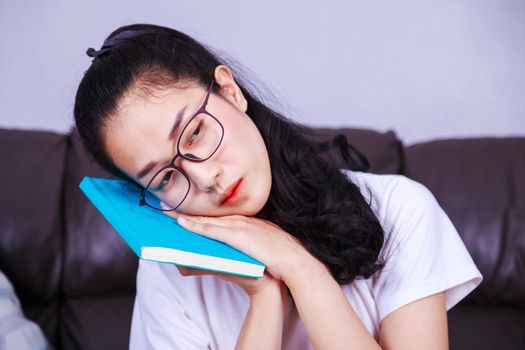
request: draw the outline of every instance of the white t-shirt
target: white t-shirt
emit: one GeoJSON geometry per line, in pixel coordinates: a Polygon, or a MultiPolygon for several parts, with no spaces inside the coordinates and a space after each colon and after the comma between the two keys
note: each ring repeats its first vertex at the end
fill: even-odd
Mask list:
{"type": "MultiPolygon", "coordinates": [[[[425,186],[402,175],[380,175],[342,170],[356,184],[376,215],[385,232],[385,240],[381,253],[386,258],[386,266],[370,278],[357,280],[341,287],[353,308],[373,337],[378,341],[381,321],[391,312],[413,301],[442,291],[446,292],[446,309],[449,310],[481,283],[482,277],[451,221],[431,193],[425,186]]],[[[212,276],[182,276],[174,265],[141,260],[137,276],[137,289],[131,330],[130,349],[234,349],[236,342],[249,307],[249,297],[240,286],[212,276]]],[[[290,302],[286,313],[283,331],[283,349],[312,349],[303,324],[298,316],[296,308],[290,302]]]]}

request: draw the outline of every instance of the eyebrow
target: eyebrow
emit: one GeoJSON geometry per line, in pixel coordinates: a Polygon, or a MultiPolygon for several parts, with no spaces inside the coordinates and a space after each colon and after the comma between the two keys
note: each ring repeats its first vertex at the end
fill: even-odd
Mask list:
{"type": "MultiPolygon", "coordinates": [[[[188,105],[185,105],[185,106],[181,108],[177,114],[173,125],[168,136],[168,140],[173,140],[174,138],[177,134],[188,105]]],[[[157,165],[157,162],[155,162],[151,161],[137,173],[136,177],[139,179],[143,178],[146,175],[157,165]]]]}
{"type": "Polygon", "coordinates": [[[177,114],[175,121],[171,130],[168,137],[168,140],[173,140],[178,131],[178,127],[179,128],[183,118],[185,112],[188,106],[188,104],[181,108],[181,109],[177,114]]]}

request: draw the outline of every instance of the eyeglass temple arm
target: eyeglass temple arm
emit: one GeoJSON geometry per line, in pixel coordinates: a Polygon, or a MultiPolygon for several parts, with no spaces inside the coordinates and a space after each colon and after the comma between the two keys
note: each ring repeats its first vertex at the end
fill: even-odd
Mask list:
{"type": "Polygon", "coordinates": [[[205,100],[203,104],[203,109],[205,108],[208,102],[214,82],[214,78],[212,78],[212,80],[209,86],[207,94],[205,100]]]}

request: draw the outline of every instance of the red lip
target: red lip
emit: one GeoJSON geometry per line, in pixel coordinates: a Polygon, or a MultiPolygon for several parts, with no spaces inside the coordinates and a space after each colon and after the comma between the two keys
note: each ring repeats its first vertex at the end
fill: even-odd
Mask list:
{"type": "Polygon", "coordinates": [[[221,195],[220,200],[221,205],[226,203],[230,203],[236,198],[239,191],[240,185],[242,181],[242,178],[227,188],[227,190],[221,195]]]}

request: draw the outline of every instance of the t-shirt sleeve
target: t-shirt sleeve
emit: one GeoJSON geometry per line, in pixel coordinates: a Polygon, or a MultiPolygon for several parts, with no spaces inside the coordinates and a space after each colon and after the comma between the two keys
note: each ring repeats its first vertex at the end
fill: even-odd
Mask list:
{"type": "Polygon", "coordinates": [[[137,291],[134,306],[130,338],[130,349],[182,349],[187,350],[198,349],[211,349],[210,338],[186,312],[183,301],[176,291],[156,264],[158,263],[141,260],[137,276],[137,291]]]}
{"type": "Polygon", "coordinates": [[[447,312],[481,283],[482,277],[454,226],[431,192],[422,184],[400,175],[398,181],[389,191],[388,200],[384,209],[385,220],[388,224],[390,234],[386,235],[382,255],[385,260],[385,266],[381,272],[374,276],[373,289],[381,320],[394,310],[421,298],[444,291],[447,312]]]}

